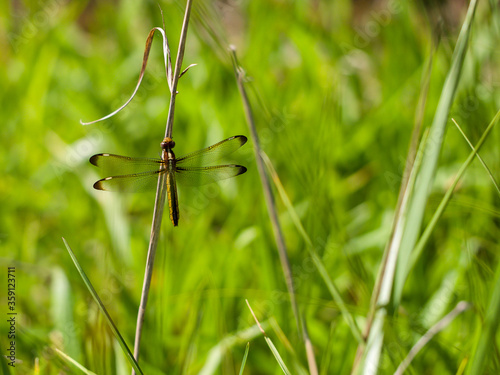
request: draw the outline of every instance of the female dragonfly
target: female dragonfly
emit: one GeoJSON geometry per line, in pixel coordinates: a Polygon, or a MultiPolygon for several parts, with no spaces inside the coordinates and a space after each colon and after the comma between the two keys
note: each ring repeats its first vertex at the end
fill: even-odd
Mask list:
{"type": "Polygon", "coordinates": [[[170,138],[166,137],[161,143],[162,152],[161,159],[151,158],[134,158],[105,153],[92,156],[89,161],[94,165],[101,168],[110,176],[96,182],[93,186],[96,190],[115,191],[127,191],[131,192],[152,190],[156,188],[160,173],[165,175],[170,218],[174,226],[178,225],[179,215],[178,200],[176,182],[187,185],[201,185],[237,176],[246,172],[246,167],[232,164],[226,165],[207,166],[225,155],[232,153],[246,143],[247,137],[238,135],[226,139],[204,149],[192,153],[176,159],[173,149],[176,143],[170,138]]]}

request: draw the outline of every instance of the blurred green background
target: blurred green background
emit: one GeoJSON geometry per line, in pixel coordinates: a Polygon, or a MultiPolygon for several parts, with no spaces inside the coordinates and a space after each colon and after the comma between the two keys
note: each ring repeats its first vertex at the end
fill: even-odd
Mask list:
{"type": "MultiPolygon", "coordinates": [[[[467,8],[466,2],[346,1],[231,0],[208,2],[195,0],[183,65],[198,64],[180,79],[173,132],[178,157],[236,134],[249,135],[227,48],[235,44],[240,62],[251,79],[247,84],[262,146],[273,163],[292,202],[349,309],[361,327],[367,315],[374,282],[389,235],[412,129],[419,115],[427,126],[432,120],[457,36],[467,8]],[[419,107],[419,97],[428,89],[426,108],[419,107]],[[432,66],[429,87],[424,86],[428,63],[432,66]]],[[[91,184],[103,176],[87,160],[95,153],[107,152],[130,156],[158,156],[167,118],[169,93],[162,64],[161,37],[155,36],[145,79],[135,99],[124,111],[104,122],[84,127],[78,122],[98,119],[124,104],[136,85],[148,31],[162,23],[157,1],[6,1],[0,3],[0,97],[1,101],[0,260],[2,280],[6,280],[6,266],[16,266],[18,326],[16,374],[82,373],[53,351],[57,348],[97,374],[129,373],[126,360],[64,248],[61,237],[68,241],[130,347],[132,348],[155,194],[117,194],[95,191],[91,184]]],[[[147,374],[238,373],[247,341],[251,343],[245,374],[275,374],[282,373],[244,303],[247,298],[293,374],[308,366],[293,316],[250,142],[230,159],[248,167],[248,173],[217,185],[180,190],[180,224],[175,229],[165,215],[144,330],[140,363],[147,374]]],[[[406,284],[401,310],[388,326],[380,373],[392,373],[419,337],[461,299],[472,302],[476,308],[461,315],[414,359],[410,372],[417,374],[454,373],[467,361],[488,297],[499,250],[500,220],[499,197],[483,167],[476,161],[469,169],[406,284]]],[[[320,370],[324,374],[346,374],[353,364],[357,344],[307,254],[304,243],[278,196],[276,202],[289,252],[300,307],[305,317],[320,370]]],[[[500,20],[492,2],[480,2],[457,97],[451,113],[474,144],[499,107],[500,20]]],[[[436,178],[427,209],[429,219],[470,149],[450,120],[436,178]]],[[[160,0],[172,54],[176,54],[185,3],[160,0]]],[[[499,130],[494,130],[481,153],[497,181],[500,177],[499,130]]],[[[500,358],[498,354],[490,361],[491,374],[500,372],[500,358]]],[[[6,314],[6,281],[0,294],[1,313],[6,314]]],[[[2,351],[7,345],[5,322],[0,325],[2,351]]]]}

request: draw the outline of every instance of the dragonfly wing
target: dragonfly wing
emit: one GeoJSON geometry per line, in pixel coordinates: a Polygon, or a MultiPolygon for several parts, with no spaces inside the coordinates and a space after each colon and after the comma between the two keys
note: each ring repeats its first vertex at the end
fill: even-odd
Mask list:
{"type": "Polygon", "coordinates": [[[226,139],[206,148],[187,155],[176,160],[176,165],[180,168],[188,169],[191,167],[198,167],[201,165],[205,165],[213,163],[225,155],[227,155],[235,151],[247,142],[247,138],[241,135],[237,135],[226,139]]]}
{"type": "Polygon", "coordinates": [[[192,186],[203,185],[237,176],[246,172],[247,171],[246,167],[239,165],[219,165],[221,166],[201,167],[192,167],[188,168],[180,167],[176,168],[176,180],[180,185],[192,186]]]}
{"type": "Polygon", "coordinates": [[[108,177],[97,181],[93,186],[96,190],[131,192],[142,192],[155,190],[157,186],[158,178],[160,171],[149,172],[125,175],[108,177]]]}
{"type": "Polygon", "coordinates": [[[91,157],[89,161],[94,165],[100,168],[108,175],[116,175],[120,176],[132,174],[139,174],[147,172],[155,172],[159,171],[161,165],[165,163],[163,160],[151,158],[136,158],[104,153],[106,154],[98,154],[91,157]]]}

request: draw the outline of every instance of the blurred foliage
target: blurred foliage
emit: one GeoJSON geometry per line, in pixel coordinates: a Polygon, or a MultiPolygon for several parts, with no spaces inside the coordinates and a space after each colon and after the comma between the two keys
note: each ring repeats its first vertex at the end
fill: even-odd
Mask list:
{"type": "MultiPolygon", "coordinates": [[[[197,63],[179,83],[173,135],[180,156],[235,134],[249,134],[226,47],[235,44],[240,62],[252,79],[248,84],[262,146],[272,161],[306,229],[353,315],[363,324],[383,250],[388,239],[411,134],[418,113],[426,126],[431,122],[466,7],[461,1],[428,8],[418,2],[287,1],[228,0],[211,2],[195,1],[183,65],[197,63]],[[432,71],[425,111],[420,114],[418,105],[425,69],[432,56],[432,71]]],[[[76,373],[52,349],[58,348],[97,374],[128,373],[128,365],[63,246],[61,235],[69,242],[127,342],[132,347],[155,194],[118,195],[91,189],[99,173],[87,162],[92,153],[107,152],[131,156],[158,156],[167,115],[169,95],[161,59],[161,38],[155,37],[144,84],[127,109],[104,123],[83,127],[78,122],[97,119],[119,107],[132,92],[137,80],[147,32],[162,23],[157,1],[25,1],[0,2],[0,99],[2,103],[0,205],[1,276],[8,266],[16,266],[18,326],[16,374],[32,374],[37,358],[42,374],[76,373]]],[[[232,374],[239,370],[248,340],[238,335],[255,324],[243,300],[248,299],[260,320],[274,318],[294,349],[292,353],[276,327],[267,330],[289,368],[307,365],[293,318],[253,156],[251,143],[233,156],[248,168],[247,174],[218,185],[180,191],[180,225],[175,229],[165,216],[145,325],[140,363],[147,374],[196,373],[211,366],[217,344],[222,351],[217,373],[232,374]]],[[[407,281],[401,309],[388,328],[381,372],[392,373],[423,332],[462,299],[474,303],[475,311],[466,312],[431,342],[412,364],[414,373],[454,373],[469,356],[487,301],[499,250],[500,222],[499,198],[482,166],[475,161],[463,179],[422,257],[407,281]]],[[[306,252],[304,244],[281,202],[277,201],[295,278],[299,303],[305,316],[321,372],[331,374],[347,373],[352,366],[357,345],[306,252]]],[[[499,13],[484,0],[480,5],[457,98],[451,114],[475,143],[499,106],[499,13]]],[[[429,218],[461,164],[471,150],[451,122],[427,210],[429,218]]],[[[279,367],[261,336],[254,334],[244,373],[279,373],[279,367]]],[[[171,52],[176,53],[185,3],[161,1],[171,52]]],[[[495,129],[480,153],[498,181],[500,131],[495,129]]],[[[491,374],[500,371],[500,357],[490,361],[491,374]]],[[[4,323],[0,327],[2,345],[6,336],[4,323]]],[[[7,305],[2,291],[0,305],[7,305]]]]}

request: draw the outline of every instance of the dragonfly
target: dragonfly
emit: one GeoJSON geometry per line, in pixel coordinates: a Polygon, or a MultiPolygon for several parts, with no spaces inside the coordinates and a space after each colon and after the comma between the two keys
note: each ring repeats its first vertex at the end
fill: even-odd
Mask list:
{"type": "Polygon", "coordinates": [[[93,186],[96,190],[134,192],[156,190],[159,176],[164,173],[169,209],[169,216],[174,226],[178,226],[179,216],[179,210],[177,188],[177,182],[181,185],[193,186],[206,184],[238,176],[246,172],[247,168],[241,165],[232,164],[222,165],[210,165],[220,158],[235,151],[247,142],[247,138],[241,134],[228,138],[206,148],[194,152],[177,159],[173,151],[175,143],[171,138],[167,137],[161,142],[161,158],[143,158],[129,157],[106,153],[93,155],[90,159],[90,163],[100,168],[110,176],[96,181],[93,186]]]}

